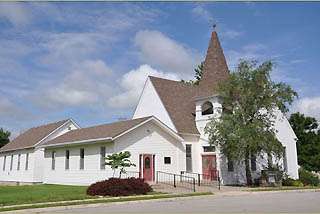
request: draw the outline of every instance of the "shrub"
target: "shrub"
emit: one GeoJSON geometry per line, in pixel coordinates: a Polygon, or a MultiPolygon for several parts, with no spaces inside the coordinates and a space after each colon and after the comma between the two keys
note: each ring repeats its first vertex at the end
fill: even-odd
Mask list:
{"type": "Polygon", "coordinates": [[[300,168],[299,171],[299,180],[305,185],[310,185],[315,186],[319,185],[320,181],[320,179],[315,175],[313,173],[302,168],[300,168]]]}
{"type": "Polygon", "coordinates": [[[303,187],[304,185],[300,180],[296,180],[288,177],[286,176],[282,181],[282,185],[285,186],[290,186],[299,187],[303,187]]]}
{"type": "Polygon", "coordinates": [[[302,187],[305,185],[299,180],[294,180],[292,184],[292,186],[298,187],[302,187]]]}
{"type": "Polygon", "coordinates": [[[295,181],[295,180],[291,178],[286,177],[286,179],[285,177],[282,181],[282,185],[285,186],[295,186],[293,185],[295,181]]]}
{"type": "Polygon", "coordinates": [[[87,190],[87,194],[93,196],[99,195],[100,196],[121,196],[138,195],[147,194],[147,193],[152,191],[152,190],[151,186],[142,179],[138,178],[128,178],[124,179],[116,178],[110,178],[110,179],[102,181],[97,182],[89,186],[87,190]]]}

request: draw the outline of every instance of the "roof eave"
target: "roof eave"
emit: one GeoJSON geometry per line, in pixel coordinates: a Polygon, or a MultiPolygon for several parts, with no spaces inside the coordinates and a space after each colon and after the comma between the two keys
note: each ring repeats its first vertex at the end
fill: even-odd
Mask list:
{"type": "Polygon", "coordinates": [[[39,148],[43,148],[62,147],[68,145],[79,145],[92,144],[93,142],[96,143],[105,142],[103,141],[109,142],[113,141],[113,138],[111,137],[107,137],[103,138],[90,139],[75,141],[59,143],[54,144],[50,144],[46,145],[46,144],[39,146],[39,148]]]}

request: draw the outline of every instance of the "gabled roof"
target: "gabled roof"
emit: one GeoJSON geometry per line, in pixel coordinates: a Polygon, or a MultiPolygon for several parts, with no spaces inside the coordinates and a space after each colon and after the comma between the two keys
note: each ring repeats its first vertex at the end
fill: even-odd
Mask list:
{"type": "Polygon", "coordinates": [[[18,136],[13,140],[4,146],[0,148],[0,152],[10,151],[19,149],[32,148],[41,141],[48,136],[57,129],[70,120],[68,119],[60,121],[59,121],[52,123],[44,125],[43,125],[29,129],[23,133],[18,136]]]}
{"type": "Polygon", "coordinates": [[[169,80],[151,76],[149,77],[169,115],[179,134],[199,134],[195,121],[195,98],[209,97],[217,94],[217,85],[228,78],[229,73],[225,57],[215,30],[212,34],[204,63],[204,67],[202,79],[200,81],[198,86],[191,85],[178,81],[169,80]]]}
{"type": "Polygon", "coordinates": [[[199,133],[196,127],[195,120],[195,103],[193,98],[196,96],[197,92],[196,87],[191,85],[186,84],[182,82],[164,79],[156,77],[151,76],[149,77],[159,96],[173,123],[175,127],[179,133],[186,133],[199,134],[199,133]]]}
{"type": "Polygon", "coordinates": [[[121,121],[107,124],[72,130],[64,134],[45,143],[41,146],[46,147],[52,145],[64,144],[68,144],[74,142],[94,141],[95,140],[108,139],[113,140],[111,139],[119,135],[149,119],[153,117],[151,116],[147,117],[145,117],[131,120],[121,121]]]}

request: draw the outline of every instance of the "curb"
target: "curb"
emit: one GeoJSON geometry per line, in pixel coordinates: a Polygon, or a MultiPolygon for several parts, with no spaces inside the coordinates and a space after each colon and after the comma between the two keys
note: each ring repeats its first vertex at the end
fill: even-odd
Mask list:
{"type": "Polygon", "coordinates": [[[248,191],[246,192],[257,193],[269,193],[267,192],[272,193],[287,192],[320,192],[320,189],[314,188],[316,189],[290,189],[292,190],[288,189],[286,189],[280,190],[282,189],[276,190],[264,190],[252,191],[248,191]]]}

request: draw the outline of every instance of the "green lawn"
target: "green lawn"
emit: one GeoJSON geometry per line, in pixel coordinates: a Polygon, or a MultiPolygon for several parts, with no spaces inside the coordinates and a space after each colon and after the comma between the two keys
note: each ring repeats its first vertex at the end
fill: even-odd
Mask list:
{"type": "Polygon", "coordinates": [[[0,206],[23,204],[43,202],[49,202],[69,200],[77,200],[82,199],[95,198],[86,195],[86,191],[87,187],[83,186],[54,185],[44,184],[42,185],[37,185],[15,186],[0,186],[0,206]]]}

